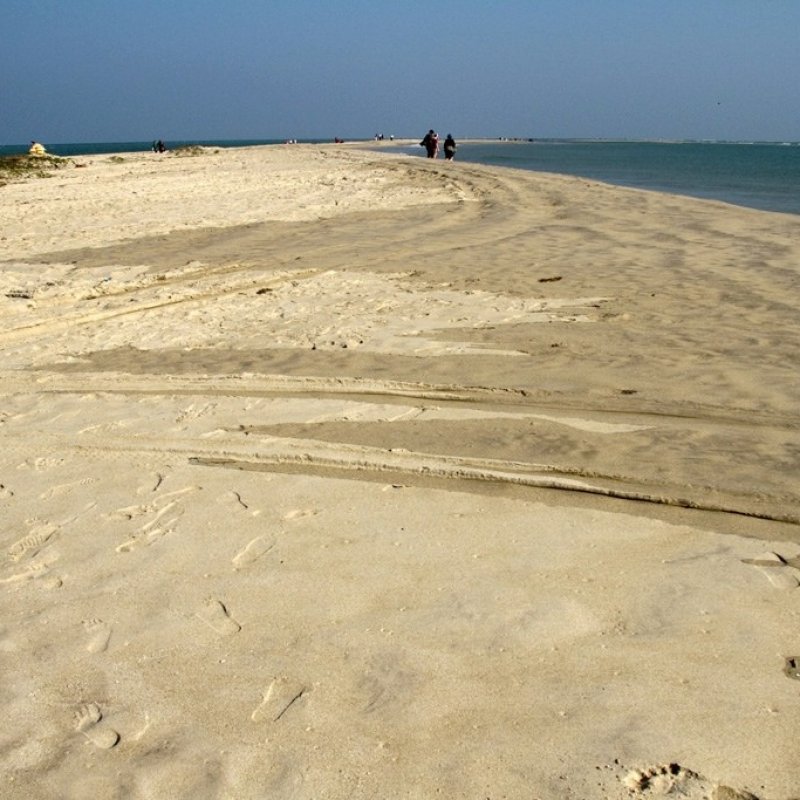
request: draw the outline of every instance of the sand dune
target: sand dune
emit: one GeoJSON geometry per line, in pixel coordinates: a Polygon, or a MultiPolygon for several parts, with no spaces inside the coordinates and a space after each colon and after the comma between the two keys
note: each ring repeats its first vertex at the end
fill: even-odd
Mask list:
{"type": "Polygon", "coordinates": [[[800,450],[797,310],[800,219],[570,178],[370,153],[348,147],[290,146],[203,152],[194,158],[140,154],[80,158],[53,177],[0,187],[0,437],[2,699],[6,718],[0,738],[3,798],[253,798],[694,798],[786,800],[800,795],[797,735],[800,591],[800,450]]]}

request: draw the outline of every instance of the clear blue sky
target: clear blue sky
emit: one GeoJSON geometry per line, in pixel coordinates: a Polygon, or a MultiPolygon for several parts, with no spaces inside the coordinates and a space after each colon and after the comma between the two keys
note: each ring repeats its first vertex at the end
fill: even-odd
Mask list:
{"type": "Polygon", "coordinates": [[[0,0],[0,144],[148,140],[260,138],[365,138],[377,133],[417,137],[430,127],[462,136],[697,138],[800,140],[798,85],[800,78],[800,0],[393,0],[37,0],[0,0]]]}

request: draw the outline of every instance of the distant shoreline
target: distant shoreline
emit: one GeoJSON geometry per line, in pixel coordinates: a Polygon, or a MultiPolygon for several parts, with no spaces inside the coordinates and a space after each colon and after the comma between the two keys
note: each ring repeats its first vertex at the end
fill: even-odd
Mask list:
{"type": "MultiPolygon", "coordinates": [[[[577,137],[573,138],[551,137],[479,137],[465,136],[456,138],[460,144],[656,144],[672,145],[690,144],[800,147],[800,141],[754,140],[668,139],[645,139],[617,137],[577,137]]],[[[316,138],[288,140],[284,139],[187,139],[165,140],[169,149],[191,146],[229,148],[294,144],[311,144],[316,145],[335,144],[383,147],[401,146],[416,144],[421,137],[422,133],[418,137],[403,136],[378,140],[373,138],[357,139],[348,139],[338,142],[331,138],[316,138]]],[[[152,148],[152,140],[133,140],[127,141],[92,142],[43,142],[49,154],[60,156],[114,154],[130,152],[149,152],[152,148]]],[[[0,157],[27,154],[30,142],[0,145],[0,157]]]]}
{"type": "MultiPolygon", "coordinates": [[[[800,165],[795,142],[719,142],[688,140],[545,139],[458,137],[457,162],[581,177],[614,185],[724,202],[771,212],[800,214],[800,165]]],[[[417,137],[333,141],[231,140],[167,141],[167,154],[152,154],[152,142],[128,142],[44,144],[50,154],[64,158],[143,155],[156,159],[172,156],[179,150],[200,147],[207,151],[255,148],[299,148],[318,147],[402,154],[408,157],[424,157],[417,137]]],[[[0,157],[28,152],[26,145],[0,147],[0,157]]]]}

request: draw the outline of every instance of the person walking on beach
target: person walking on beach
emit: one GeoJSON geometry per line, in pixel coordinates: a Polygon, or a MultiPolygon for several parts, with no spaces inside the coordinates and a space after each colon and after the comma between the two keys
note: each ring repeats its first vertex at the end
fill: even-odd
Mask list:
{"type": "Polygon", "coordinates": [[[431,128],[420,143],[421,146],[425,147],[428,158],[436,158],[438,153],[439,139],[438,134],[431,128]]]}
{"type": "Polygon", "coordinates": [[[452,134],[448,133],[444,143],[444,151],[445,159],[449,161],[453,160],[457,146],[455,141],[452,136],[452,134]]]}

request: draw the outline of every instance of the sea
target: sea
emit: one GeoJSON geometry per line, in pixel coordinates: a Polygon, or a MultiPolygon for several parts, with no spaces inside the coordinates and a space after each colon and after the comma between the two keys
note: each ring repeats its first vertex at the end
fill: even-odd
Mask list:
{"type": "MultiPolygon", "coordinates": [[[[737,205],[770,211],[800,214],[800,142],[732,142],[563,140],[502,141],[459,144],[456,155],[457,160],[489,165],[578,176],[616,185],[721,201],[737,205]]],[[[405,150],[424,158],[424,148],[415,146],[405,150]]]]}
{"type": "MultiPolygon", "coordinates": [[[[800,142],[655,141],[559,139],[468,140],[458,146],[456,161],[572,175],[618,185],[715,200],[770,211],[800,214],[800,142]]],[[[44,144],[51,154],[66,156],[150,151],[153,142],[135,142],[44,144]]],[[[282,144],[284,139],[242,139],[234,140],[167,141],[168,148],[192,145],[223,148],[259,145],[282,144]]],[[[424,150],[419,145],[388,147],[384,141],[381,148],[424,158],[424,150]]],[[[0,146],[0,156],[26,153],[28,145],[0,146]]],[[[298,140],[309,144],[330,140],[298,140]]],[[[372,140],[363,140],[368,146],[372,140]]]]}

